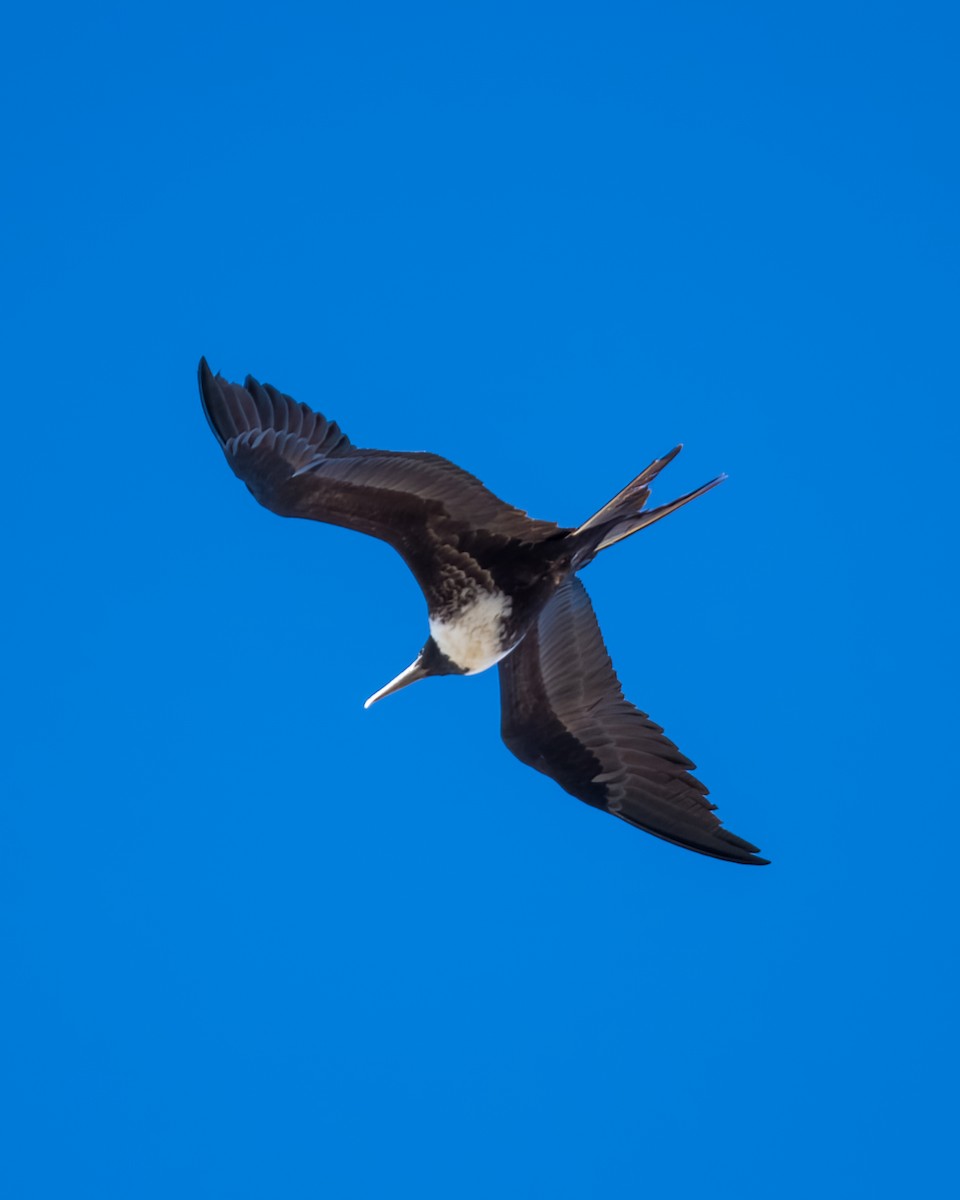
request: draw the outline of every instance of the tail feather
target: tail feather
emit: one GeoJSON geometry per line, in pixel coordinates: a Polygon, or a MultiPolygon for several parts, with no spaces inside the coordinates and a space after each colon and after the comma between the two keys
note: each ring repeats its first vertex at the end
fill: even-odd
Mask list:
{"type": "Polygon", "coordinates": [[[661,458],[656,459],[610,501],[594,514],[575,531],[578,534],[628,515],[635,515],[644,505],[649,495],[649,483],[653,481],[663,468],[675,458],[682,448],[681,443],[661,458]]]}
{"type": "Polygon", "coordinates": [[[682,448],[682,443],[662,457],[655,460],[610,501],[594,514],[575,531],[575,535],[606,527],[599,544],[594,543],[598,551],[616,543],[661,519],[721,483],[727,476],[721,475],[695,490],[669,503],[643,512],[650,493],[649,485],[666,465],[673,460],[682,448]]]}
{"type": "Polygon", "coordinates": [[[633,518],[615,525],[599,544],[598,551],[606,548],[656,522],[720,484],[728,477],[724,473],[713,480],[667,504],[636,514],[633,518]]]}

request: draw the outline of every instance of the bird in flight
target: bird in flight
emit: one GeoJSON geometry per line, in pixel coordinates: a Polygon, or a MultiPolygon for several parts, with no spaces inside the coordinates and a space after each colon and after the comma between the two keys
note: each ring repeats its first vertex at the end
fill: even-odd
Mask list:
{"type": "Polygon", "coordinates": [[[422,589],[428,606],[429,637],[413,663],[366,701],[366,707],[415,681],[438,675],[470,675],[499,666],[503,741],[517,758],[556,781],[572,795],[658,837],[702,854],[742,864],[764,864],[754,845],[724,829],[703,786],[689,771],[694,766],[647,715],[624,698],[587,594],[577,575],[599,552],[661,519],[721,482],[722,476],[667,504],[646,509],[650,483],[680,450],[680,446],[652,463],[607,504],[576,529],[536,519],[500,500],[473,476],[437,454],[363,449],[353,445],[334,422],[249,375],[243,386],[228,382],[200,359],[199,380],[204,412],[231,468],[260,503],[277,514],[329,523],[381,538],[399,552],[422,589]]]}

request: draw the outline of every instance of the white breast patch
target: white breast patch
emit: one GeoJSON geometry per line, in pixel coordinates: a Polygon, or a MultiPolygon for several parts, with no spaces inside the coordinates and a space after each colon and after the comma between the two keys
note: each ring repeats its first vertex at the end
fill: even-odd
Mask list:
{"type": "Polygon", "coordinates": [[[503,623],[510,613],[512,605],[510,598],[499,592],[482,592],[452,620],[429,620],[430,633],[438,647],[450,660],[470,674],[480,673],[504,658],[510,647],[503,645],[503,623]]]}

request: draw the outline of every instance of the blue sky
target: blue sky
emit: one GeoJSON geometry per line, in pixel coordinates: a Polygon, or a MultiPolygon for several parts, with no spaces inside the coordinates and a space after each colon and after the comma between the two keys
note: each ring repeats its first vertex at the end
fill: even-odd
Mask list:
{"type": "Polygon", "coordinates": [[[956,17],[945,4],[251,5],[38,5],[4,18],[1,249],[6,414],[6,743],[0,845],[2,1193],[11,1197],[760,1197],[953,1195],[956,1183],[956,536],[958,253],[956,17]],[[361,701],[411,660],[426,634],[422,598],[388,548],[344,531],[275,519],[233,479],[203,421],[193,374],[201,352],[231,378],[253,372],[336,418],[356,443],[443,452],[534,515],[577,524],[677,440],[687,448],[656,485],[659,502],[726,470],[725,486],[597,561],[584,576],[625,689],[696,762],[730,829],[758,843],[774,865],[749,871],[682,852],[580,805],[501,747],[496,676],[428,681],[364,713],[361,701]]]}

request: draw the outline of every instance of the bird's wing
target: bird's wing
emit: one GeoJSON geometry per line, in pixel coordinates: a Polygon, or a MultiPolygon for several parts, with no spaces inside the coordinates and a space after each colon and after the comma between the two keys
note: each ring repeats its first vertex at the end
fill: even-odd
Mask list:
{"type": "Polygon", "coordinates": [[[707,789],[688,772],[694,766],[647,716],[624,698],[585,588],[576,577],[567,578],[518,647],[500,663],[502,735],[507,747],[526,764],[549,776],[574,796],[652,834],[703,854],[741,863],[762,864],[754,846],[724,829],[706,797],[707,789]]]}
{"type": "Polygon", "coordinates": [[[552,522],[537,521],[497,498],[478,479],[436,454],[365,449],[354,446],[332,421],[249,376],[242,387],[214,374],[203,359],[198,372],[204,412],[233,470],[260,503],[280,515],[303,517],[342,526],[379,537],[399,550],[427,593],[442,561],[454,572],[466,565],[476,574],[476,565],[469,553],[481,543],[537,543],[567,533],[552,522]]]}

